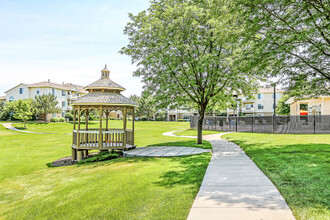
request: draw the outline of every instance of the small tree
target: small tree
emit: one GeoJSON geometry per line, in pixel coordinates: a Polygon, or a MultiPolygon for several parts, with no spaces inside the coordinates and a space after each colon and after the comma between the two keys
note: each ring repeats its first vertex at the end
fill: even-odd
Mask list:
{"type": "Polygon", "coordinates": [[[49,94],[40,95],[36,95],[35,98],[34,107],[37,111],[37,113],[43,115],[45,120],[46,122],[47,120],[47,114],[54,113],[58,113],[61,111],[59,107],[57,107],[58,103],[57,98],[56,96],[49,93],[49,94]]]}
{"type": "Polygon", "coordinates": [[[20,99],[14,102],[14,113],[13,117],[24,122],[24,129],[26,129],[26,122],[27,120],[31,120],[33,115],[33,100],[31,99],[20,99]]]}

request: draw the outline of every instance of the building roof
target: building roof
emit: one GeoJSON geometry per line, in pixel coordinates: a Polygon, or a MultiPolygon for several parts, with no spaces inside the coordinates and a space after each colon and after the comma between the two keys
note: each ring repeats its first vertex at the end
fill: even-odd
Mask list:
{"type": "Polygon", "coordinates": [[[125,88],[114,82],[108,78],[102,78],[90,84],[83,89],[114,89],[123,91],[126,90],[125,88]]]}
{"type": "Polygon", "coordinates": [[[91,92],[75,101],[73,101],[73,105],[82,104],[100,104],[119,105],[129,105],[133,106],[137,105],[136,103],[117,92],[108,92],[94,91],[96,92],[91,92]]]}
{"type": "MultiPolygon", "coordinates": [[[[88,93],[84,88],[83,86],[77,85],[70,83],[65,83],[61,84],[53,83],[49,81],[42,81],[44,82],[40,82],[31,84],[23,84],[25,83],[18,84],[20,85],[24,85],[30,88],[37,88],[42,87],[53,88],[70,91],[75,91],[81,93],[87,94],[88,93]]],[[[18,86],[17,84],[17,86],[16,86],[12,88],[7,91],[5,92],[7,92],[18,86]]]]}

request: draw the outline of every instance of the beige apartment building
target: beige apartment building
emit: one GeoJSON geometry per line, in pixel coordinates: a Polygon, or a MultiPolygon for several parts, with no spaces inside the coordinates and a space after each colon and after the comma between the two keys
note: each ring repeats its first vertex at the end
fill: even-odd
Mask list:
{"type": "Polygon", "coordinates": [[[71,83],[64,83],[60,84],[51,82],[49,81],[45,81],[31,84],[22,83],[17,85],[5,92],[6,96],[6,101],[9,102],[14,101],[20,99],[24,99],[33,98],[37,95],[41,95],[50,93],[56,96],[58,102],[58,106],[61,110],[61,114],[52,114],[51,117],[47,116],[47,118],[56,117],[64,117],[65,113],[71,110],[72,107],[70,106],[71,102],[88,93],[87,91],[83,89],[83,86],[76,85],[71,83]]]}
{"type": "Polygon", "coordinates": [[[301,104],[307,104],[308,108],[308,115],[330,115],[330,96],[321,96],[317,98],[305,99],[297,99],[294,97],[292,97],[285,102],[285,103],[290,105],[290,115],[300,115],[300,110],[301,104]]]}
{"type": "Polygon", "coordinates": [[[237,99],[238,107],[236,108],[228,108],[227,110],[227,114],[228,116],[237,114],[237,112],[241,113],[245,116],[272,116],[274,113],[274,96],[275,96],[276,106],[277,105],[279,100],[282,96],[284,92],[284,90],[278,89],[275,90],[275,95],[274,94],[274,87],[266,87],[264,88],[259,88],[257,92],[252,94],[253,98],[249,98],[242,95],[238,95],[236,101],[237,99]]]}

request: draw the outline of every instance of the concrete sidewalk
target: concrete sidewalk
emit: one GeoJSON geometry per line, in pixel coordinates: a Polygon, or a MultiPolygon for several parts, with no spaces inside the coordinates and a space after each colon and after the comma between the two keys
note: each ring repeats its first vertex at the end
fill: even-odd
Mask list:
{"type": "Polygon", "coordinates": [[[203,219],[216,219],[227,220],[231,219],[236,220],[240,219],[247,220],[287,219],[295,219],[285,201],[277,189],[269,179],[260,170],[254,163],[245,153],[240,147],[233,143],[220,139],[221,133],[208,138],[213,147],[213,153],[211,161],[208,167],[201,187],[188,216],[188,220],[203,219]]]}

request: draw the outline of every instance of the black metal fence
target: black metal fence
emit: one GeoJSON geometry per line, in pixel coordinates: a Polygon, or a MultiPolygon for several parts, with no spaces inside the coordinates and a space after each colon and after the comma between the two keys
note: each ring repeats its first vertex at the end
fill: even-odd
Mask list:
{"type": "MultiPolygon", "coordinates": [[[[265,133],[288,134],[330,134],[330,115],[310,115],[308,116],[241,116],[237,117],[233,116],[225,117],[218,116],[216,117],[212,117],[208,116],[204,118],[203,125],[203,130],[213,130],[233,132],[244,132],[265,133]]],[[[191,116],[190,127],[193,129],[197,129],[198,123],[198,116],[191,116]]]]}

